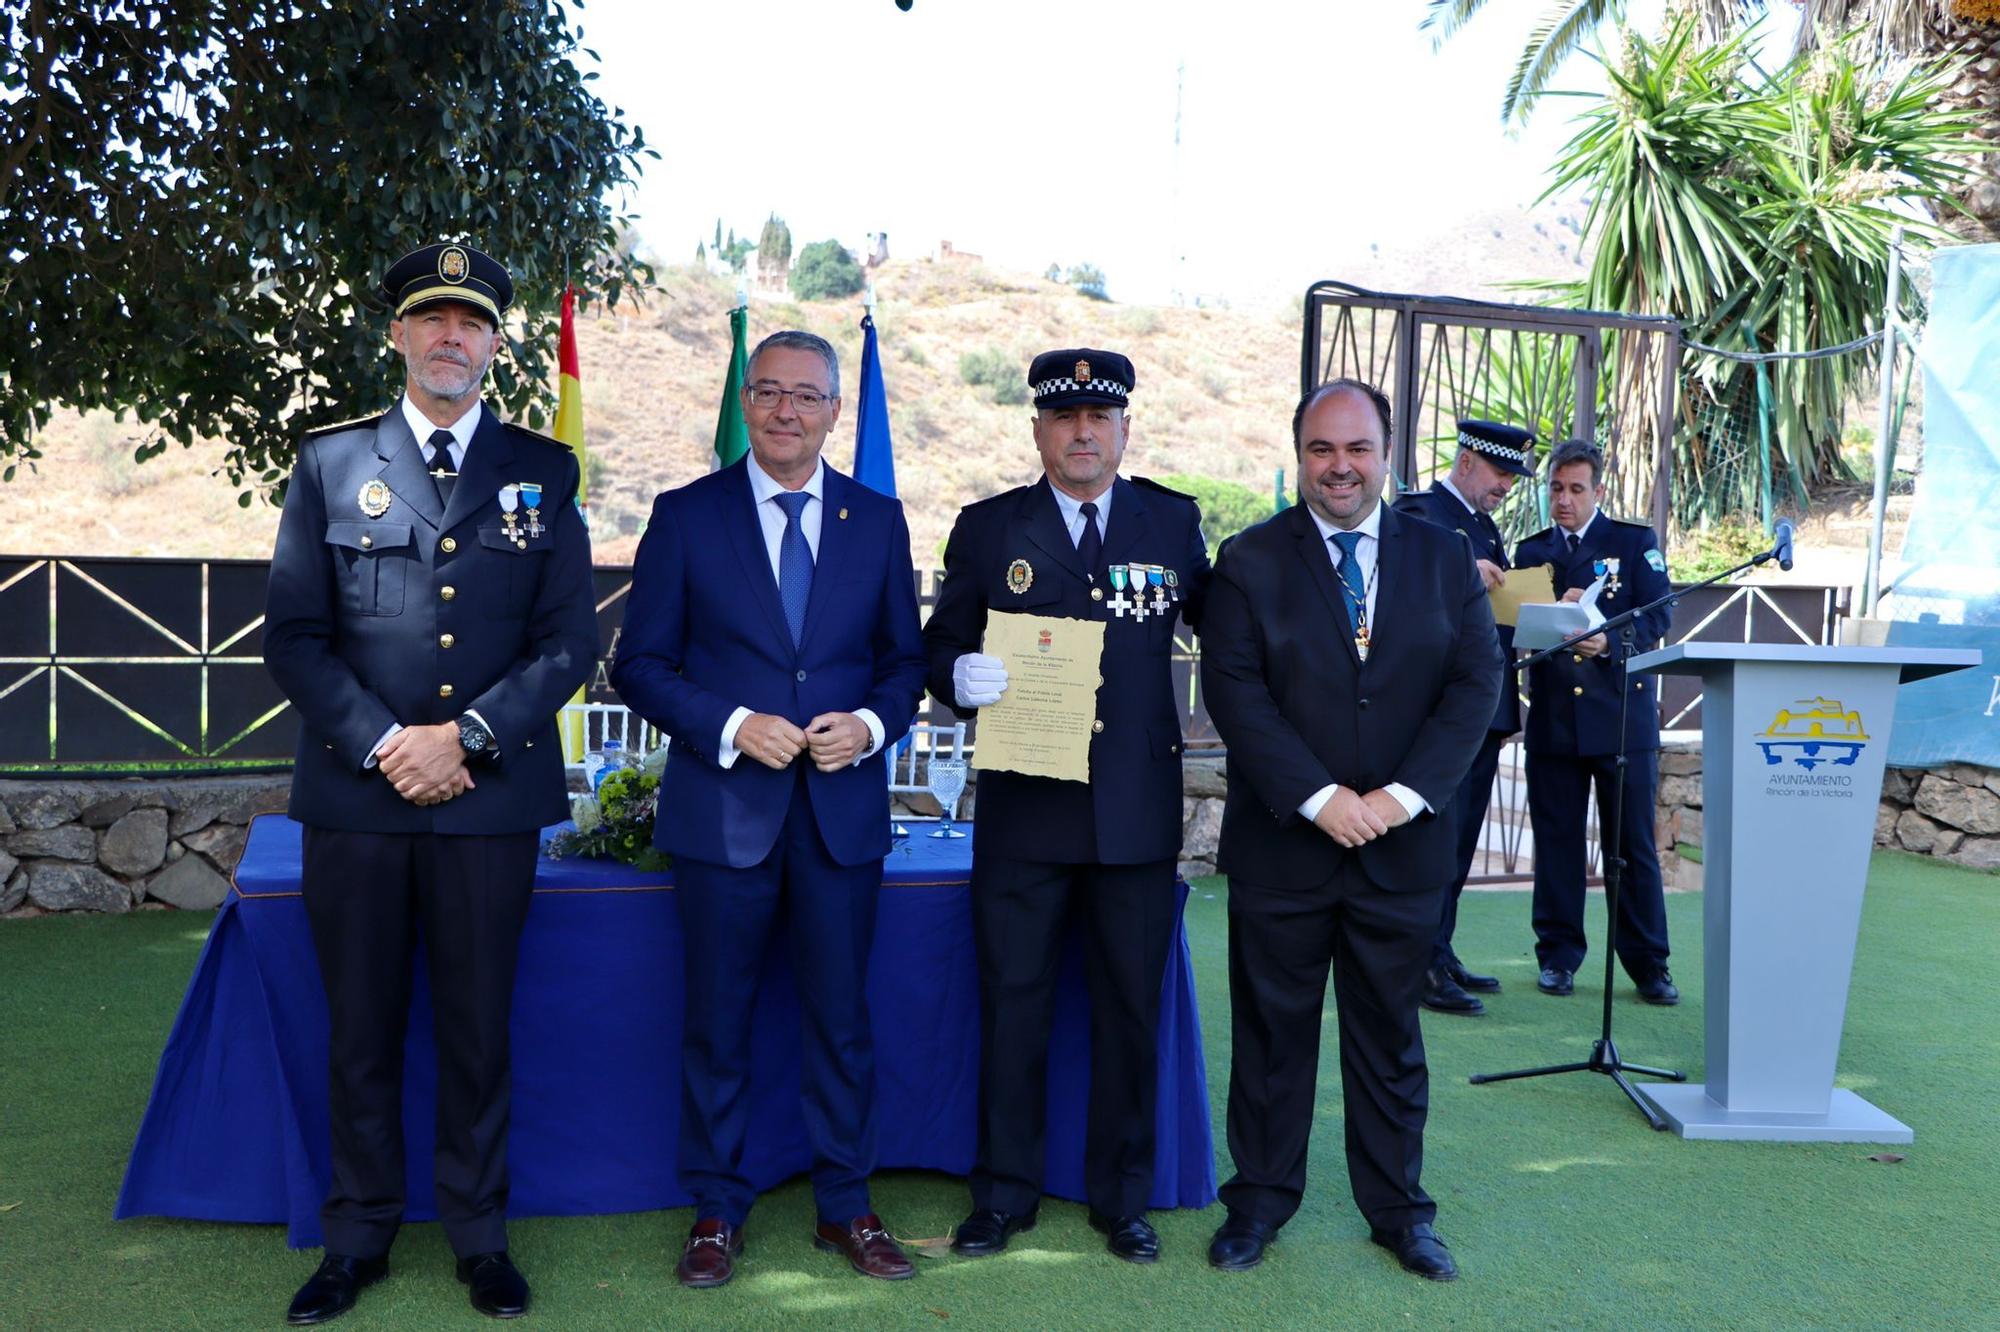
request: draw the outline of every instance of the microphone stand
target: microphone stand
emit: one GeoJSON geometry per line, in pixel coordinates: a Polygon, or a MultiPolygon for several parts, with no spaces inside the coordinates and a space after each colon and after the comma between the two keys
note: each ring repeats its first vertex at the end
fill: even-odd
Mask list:
{"type": "Polygon", "coordinates": [[[1586,1060],[1469,1076],[1473,1085],[1583,1071],[1609,1076],[1656,1131],[1664,1131],[1669,1125],[1641,1096],[1625,1074],[1632,1073],[1685,1083],[1684,1072],[1626,1062],[1612,1038],[1614,967],[1619,905],[1626,866],[1622,853],[1622,825],[1627,770],[1626,729],[1630,695],[1629,667],[1637,618],[1659,608],[1675,606],[1685,594],[1715,584],[1781,556],[1782,541],[1775,547],[1716,575],[1623,612],[1514,663],[1513,670],[1521,672],[1598,634],[1618,633],[1621,646],[1619,741],[1616,756],[1611,828],[1603,843],[1608,924],[1604,949],[1604,980],[1600,1034],[1586,1060]]]}

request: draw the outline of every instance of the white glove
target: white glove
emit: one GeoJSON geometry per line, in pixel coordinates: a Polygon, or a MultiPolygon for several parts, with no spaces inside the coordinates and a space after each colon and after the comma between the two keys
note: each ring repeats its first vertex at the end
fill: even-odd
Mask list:
{"type": "Polygon", "coordinates": [[[975,708],[997,703],[1009,685],[1005,664],[999,658],[981,653],[968,653],[956,658],[953,670],[953,681],[957,705],[963,708],[975,708]]]}

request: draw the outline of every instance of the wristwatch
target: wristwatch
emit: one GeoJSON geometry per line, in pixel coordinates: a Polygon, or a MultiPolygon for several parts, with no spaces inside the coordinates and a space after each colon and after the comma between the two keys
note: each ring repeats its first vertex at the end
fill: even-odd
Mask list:
{"type": "Polygon", "coordinates": [[[497,745],[491,731],[469,712],[457,718],[459,741],[468,758],[480,758],[491,757],[497,750],[497,745]]]}

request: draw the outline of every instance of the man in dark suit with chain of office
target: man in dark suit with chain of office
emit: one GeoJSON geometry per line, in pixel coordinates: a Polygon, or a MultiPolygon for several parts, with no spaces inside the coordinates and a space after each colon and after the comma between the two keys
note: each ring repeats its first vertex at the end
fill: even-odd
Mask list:
{"type": "Polygon", "coordinates": [[[404,1208],[402,1066],[414,944],[421,936],[429,970],[438,1057],[436,1188],[439,1215],[476,1309],[497,1318],[525,1313],[530,1290],[506,1253],[508,1036],[518,939],[529,907],[541,828],[568,814],[556,714],[593,667],[597,641],[588,536],[575,506],[580,469],[568,447],[497,419],[478,398],[513,285],[500,264],[466,245],[428,245],[396,263],[383,280],[392,340],[406,363],[405,396],[385,415],[313,432],[302,445],[286,496],[270,576],[264,660],[302,722],[289,811],[303,825],[303,896],[329,1004],[332,1179],[323,1210],[326,1258],[293,1301],[287,1321],[299,1326],[338,1317],[381,1275],[404,1208]]]}
{"type": "MultiPolygon", "coordinates": [[[[1617,954],[1645,1002],[1672,1006],[1680,998],[1667,967],[1669,945],[1655,827],[1659,737],[1658,696],[1645,676],[1626,681],[1621,637],[1599,634],[1531,669],[1525,746],[1529,812],[1534,840],[1533,922],[1542,993],[1568,997],[1588,947],[1584,930],[1587,806],[1594,785],[1601,829],[1611,829],[1622,683],[1630,690],[1623,740],[1627,763],[1620,843],[1627,868],[1618,899],[1617,954]]],[[[1565,441],[1552,452],[1548,485],[1552,525],[1518,543],[1515,567],[1553,566],[1555,595],[1572,602],[1601,577],[1604,585],[1597,604],[1605,617],[1654,600],[1670,591],[1670,578],[1657,535],[1647,523],[1614,519],[1599,510],[1605,492],[1602,452],[1586,441],[1565,441]]],[[[1661,607],[1640,618],[1633,626],[1633,652],[1645,652],[1665,637],[1672,612],[1661,607]]]]}
{"type": "Polygon", "coordinates": [[[1398,514],[1380,502],[1389,467],[1390,403],[1368,383],[1336,379],[1305,394],[1292,418],[1302,502],[1229,540],[1220,552],[1204,623],[1201,681],[1213,722],[1228,747],[1228,786],[1217,865],[1228,877],[1232,1054],[1227,1135],[1237,1174],[1219,1190],[1229,1214],[1210,1242],[1210,1263],[1226,1271],[1253,1268],[1303,1200],[1329,965],[1336,993],[1348,1171],[1355,1201],[1374,1242],[1390,1250],[1405,1269],[1435,1281],[1456,1277],[1454,1258],[1432,1228],[1437,1208],[1420,1183],[1429,1086],[1417,1003],[1435,940],[1441,897],[1456,872],[1455,843],[1437,819],[1460,785],[1492,718],[1500,682],[1499,651],[1486,591],[1464,536],[1398,514]]]}
{"type": "Polygon", "coordinates": [[[1179,913],[1175,881],[1181,838],[1181,731],[1170,666],[1176,620],[1199,628],[1210,566],[1193,498],[1118,471],[1129,435],[1133,368],[1121,354],[1086,348],[1044,352],[1029,368],[1043,478],[963,508],[947,543],[944,579],[925,633],[932,696],[964,717],[998,701],[1008,686],[1004,662],[980,651],[990,611],[1100,620],[1106,628],[1087,784],[991,769],[978,777],[972,897],[982,1005],[982,1066],[978,1154],[971,1182],[973,1210],[955,1232],[954,1250],[969,1257],[997,1253],[1035,1221],[1043,1185],[1046,1065],[1057,968],[1072,909],[1081,914],[1091,1015],[1092,1070],[1084,1171],[1091,1220],[1115,1256],[1141,1264],[1158,1258],[1158,1236],[1147,1219],[1154,1166],[1158,1004],[1179,913]]]}
{"type": "MultiPolygon", "coordinates": [[[[1533,475],[1535,437],[1531,432],[1506,424],[1474,419],[1458,420],[1458,449],[1451,468],[1425,491],[1408,493],[1396,499],[1395,510],[1461,533],[1471,543],[1482,581],[1489,591],[1503,583],[1509,566],[1505,539],[1491,514],[1501,506],[1519,478],[1533,475]]],[[[1501,987],[1496,977],[1469,971],[1456,954],[1453,942],[1459,900],[1476,854],[1503,746],[1521,727],[1518,686],[1511,672],[1503,674],[1499,702],[1478,753],[1443,816],[1456,828],[1458,875],[1444,896],[1436,944],[1420,1003],[1435,1012],[1481,1015],[1485,1007],[1475,992],[1497,992],[1501,987]]],[[[1503,663],[1512,657],[1513,626],[1497,625],[1503,663]]]]}

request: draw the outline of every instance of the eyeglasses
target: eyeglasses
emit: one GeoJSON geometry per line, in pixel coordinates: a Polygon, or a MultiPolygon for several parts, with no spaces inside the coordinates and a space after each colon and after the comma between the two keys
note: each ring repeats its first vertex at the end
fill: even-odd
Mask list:
{"type": "Polygon", "coordinates": [[[747,393],[750,403],[760,409],[768,410],[777,407],[781,399],[789,398],[794,409],[801,415],[815,415],[822,411],[830,396],[815,390],[786,390],[760,385],[748,389],[747,393]]]}

